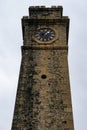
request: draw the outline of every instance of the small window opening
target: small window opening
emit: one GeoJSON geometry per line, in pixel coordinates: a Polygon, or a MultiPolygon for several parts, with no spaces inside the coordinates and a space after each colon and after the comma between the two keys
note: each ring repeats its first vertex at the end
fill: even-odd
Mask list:
{"type": "Polygon", "coordinates": [[[61,122],[64,124],[65,124],[68,122],[66,121],[61,122]]]}
{"type": "Polygon", "coordinates": [[[46,79],[47,77],[44,73],[41,77],[42,79],[46,79]]]}

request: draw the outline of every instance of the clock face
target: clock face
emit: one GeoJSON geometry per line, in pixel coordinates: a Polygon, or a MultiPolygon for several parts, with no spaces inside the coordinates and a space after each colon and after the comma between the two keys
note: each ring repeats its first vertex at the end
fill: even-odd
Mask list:
{"type": "Polygon", "coordinates": [[[52,29],[48,28],[43,28],[41,29],[40,29],[36,32],[35,37],[39,40],[44,42],[48,41],[53,40],[54,36],[55,38],[55,33],[52,29]]]}

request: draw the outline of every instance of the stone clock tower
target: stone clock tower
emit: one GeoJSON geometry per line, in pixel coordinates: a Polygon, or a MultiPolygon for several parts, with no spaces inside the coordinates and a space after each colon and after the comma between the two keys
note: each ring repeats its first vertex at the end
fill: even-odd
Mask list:
{"type": "Polygon", "coordinates": [[[68,63],[67,59],[68,51],[68,42],[69,22],[69,18],[66,16],[62,16],[63,8],[60,6],[57,7],[53,6],[51,8],[47,8],[43,6],[39,7],[40,6],[35,6],[34,8],[33,6],[29,8],[29,16],[24,16],[22,20],[23,39],[22,54],[22,59],[19,78],[18,87],[15,106],[13,121],[11,130],[74,130],[73,123],[72,109],[71,100],[70,87],[69,78],[68,63]]]}

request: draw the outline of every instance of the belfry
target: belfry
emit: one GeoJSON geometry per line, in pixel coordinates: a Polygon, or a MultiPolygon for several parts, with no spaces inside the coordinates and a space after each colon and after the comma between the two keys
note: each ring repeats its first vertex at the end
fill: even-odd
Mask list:
{"type": "Polygon", "coordinates": [[[22,19],[23,44],[22,48],[22,57],[19,77],[18,86],[15,105],[13,120],[11,130],[74,130],[73,120],[72,107],[71,98],[70,83],[69,79],[68,62],[68,43],[69,23],[69,19],[67,16],[63,16],[63,10],[62,6],[54,6],[50,7],[40,6],[32,6],[30,7],[29,8],[29,16],[24,16],[22,19]]]}

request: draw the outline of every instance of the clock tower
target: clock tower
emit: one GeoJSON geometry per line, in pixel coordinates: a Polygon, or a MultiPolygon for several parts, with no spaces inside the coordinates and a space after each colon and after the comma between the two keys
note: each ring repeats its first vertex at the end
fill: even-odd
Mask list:
{"type": "Polygon", "coordinates": [[[69,22],[69,18],[66,16],[62,16],[63,10],[64,9],[60,6],[56,7],[57,6],[53,6],[50,8],[42,6],[31,6],[29,9],[29,16],[24,16],[22,19],[23,42],[22,51],[22,59],[19,78],[18,85],[16,100],[13,121],[11,130],[74,130],[73,122],[72,107],[71,101],[70,84],[69,80],[68,61],[68,42],[69,22]]]}

